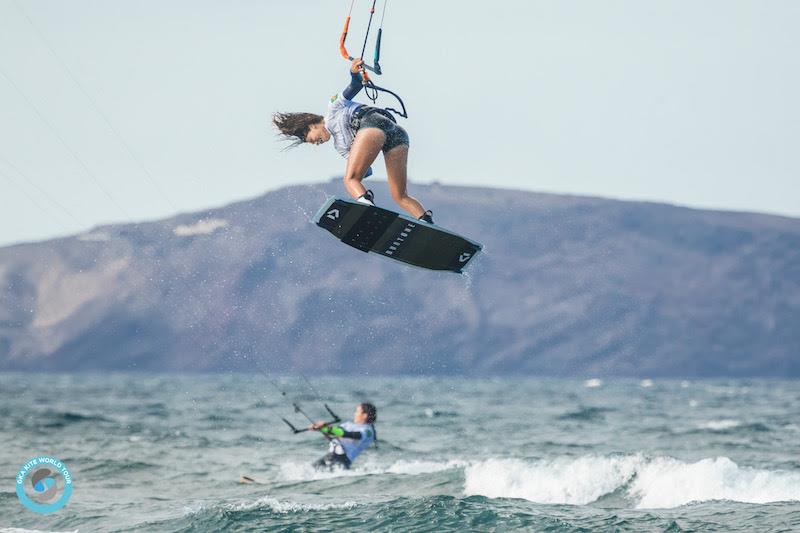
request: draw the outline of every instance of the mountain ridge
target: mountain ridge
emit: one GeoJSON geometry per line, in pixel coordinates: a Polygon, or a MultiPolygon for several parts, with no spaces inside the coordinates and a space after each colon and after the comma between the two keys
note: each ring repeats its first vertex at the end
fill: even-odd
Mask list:
{"type": "MultiPolygon", "coordinates": [[[[250,371],[258,365],[269,370],[332,373],[597,376],[800,376],[800,220],[779,215],[708,210],[654,203],[476,187],[410,184],[411,192],[433,209],[437,223],[482,242],[486,249],[465,276],[421,271],[346,247],[309,222],[327,195],[342,195],[340,181],[287,187],[220,207],[149,222],[98,226],[81,235],[0,248],[0,370],[250,371]]],[[[392,208],[385,182],[373,181],[379,204],[392,208]]]]}

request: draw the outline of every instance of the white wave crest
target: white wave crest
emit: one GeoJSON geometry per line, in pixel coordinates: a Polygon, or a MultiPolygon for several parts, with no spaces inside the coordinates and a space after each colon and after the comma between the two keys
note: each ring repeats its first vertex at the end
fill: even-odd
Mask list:
{"type": "Polygon", "coordinates": [[[596,501],[604,495],[623,489],[624,495],[638,508],[672,508],[692,502],[715,500],[728,500],[751,503],[764,503],[780,501],[800,501],[800,472],[774,471],[740,467],[726,457],[711,458],[689,463],[666,457],[649,459],[641,455],[622,456],[585,456],[531,462],[513,459],[491,459],[465,467],[465,494],[486,496],[492,498],[521,498],[539,503],[584,505],[596,501]]]}
{"type": "Polygon", "coordinates": [[[311,511],[346,510],[353,509],[358,505],[354,502],[350,501],[338,503],[328,503],[312,504],[288,501],[283,501],[266,496],[253,501],[226,505],[229,510],[238,511],[268,508],[274,512],[282,514],[297,513],[311,511]]]}
{"type": "Polygon", "coordinates": [[[724,419],[720,420],[714,420],[698,424],[698,429],[706,429],[714,431],[723,431],[729,429],[735,428],[741,425],[740,421],[729,419],[724,419]]]}
{"type": "MultiPolygon", "coordinates": [[[[322,503],[314,504],[280,500],[267,496],[265,496],[252,501],[244,501],[233,503],[223,504],[219,506],[229,511],[246,511],[256,509],[263,509],[267,508],[274,512],[279,514],[300,513],[311,511],[346,510],[356,508],[358,503],[351,501],[332,503],[322,503]]],[[[192,507],[184,507],[184,515],[195,515],[218,506],[208,506],[202,504],[192,507]]]]}
{"type": "Polygon", "coordinates": [[[66,531],[50,531],[29,529],[12,527],[4,527],[0,529],[0,533],[78,533],[80,530],[66,531]]]}
{"type": "Polygon", "coordinates": [[[492,498],[520,498],[540,503],[584,505],[595,501],[605,494],[609,493],[628,482],[640,465],[641,459],[633,457],[624,458],[589,456],[577,458],[561,458],[549,461],[540,461],[532,463],[514,459],[491,459],[465,468],[465,495],[480,495],[492,498]]]}
{"type": "Polygon", "coordinates": [[[630,494],[638,499],[637,508],[667,508],[680,506],[693,501],[726,500],[751,503],[764,503],[781,501],[800,500],[800,473],[781,471],[772,471],[740,467],[727,457],[720,457],[687,464],[671,458],[659,458],[652,461],[639,471],[630,489],[630,494]]]}

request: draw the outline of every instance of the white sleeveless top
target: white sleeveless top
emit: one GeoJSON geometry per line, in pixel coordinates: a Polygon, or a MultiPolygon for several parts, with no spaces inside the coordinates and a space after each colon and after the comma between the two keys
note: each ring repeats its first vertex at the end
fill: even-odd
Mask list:
{"type": "Polygon", "coordinates": [[[352,116],[356,109],[364,105],[354,101],[346,99],[341,92],[331,97],[328,107],[327,113],[324,118],[326,128],[330,133],[333,139],[335,149],[345,158],[348,158],[355,134],[350,124],[352,116]]]}
{"type": "Polygon", "coordinates": [[[340,424],[340,427],[346,431],[353,432],[361,432],[362,438],[358,440],[343,438],[336,438],[330,441],[330,451],[339,454],[346,454],[349,460],[353,461],[357,456],[374,442],[375,438],[374,427],[370,424],[358,424],[349,421],[340,424]]]}

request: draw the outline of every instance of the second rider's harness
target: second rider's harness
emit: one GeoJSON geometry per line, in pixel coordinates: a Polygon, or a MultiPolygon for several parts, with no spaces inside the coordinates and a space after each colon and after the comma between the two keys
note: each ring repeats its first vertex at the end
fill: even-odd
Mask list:
{"type": "Polygon", "coordinates": [[[356,132],[360,127],[362,120],[367,116],[374,113],[377,113],[386,117],[394,123],[397,123],[397,121],[391,112],[384,109],[365,105],[362,105],[353,112],[350,121],[350,126],[356,132]]]}

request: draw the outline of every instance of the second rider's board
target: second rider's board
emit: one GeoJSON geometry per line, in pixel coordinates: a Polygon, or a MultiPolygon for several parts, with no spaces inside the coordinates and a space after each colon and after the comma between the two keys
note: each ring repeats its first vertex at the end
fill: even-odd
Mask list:
{"type": "Polygon", "coordinates": [[[480,244],[456,234],[434,224],[429,224],[389,210],[352,201],[331,197],[320,209],[315,217],[314,222],[346,244],[365,252],[373,252],[395,260],[426,269],[449,271],[461,273],[482,248],[480,244]]]}

